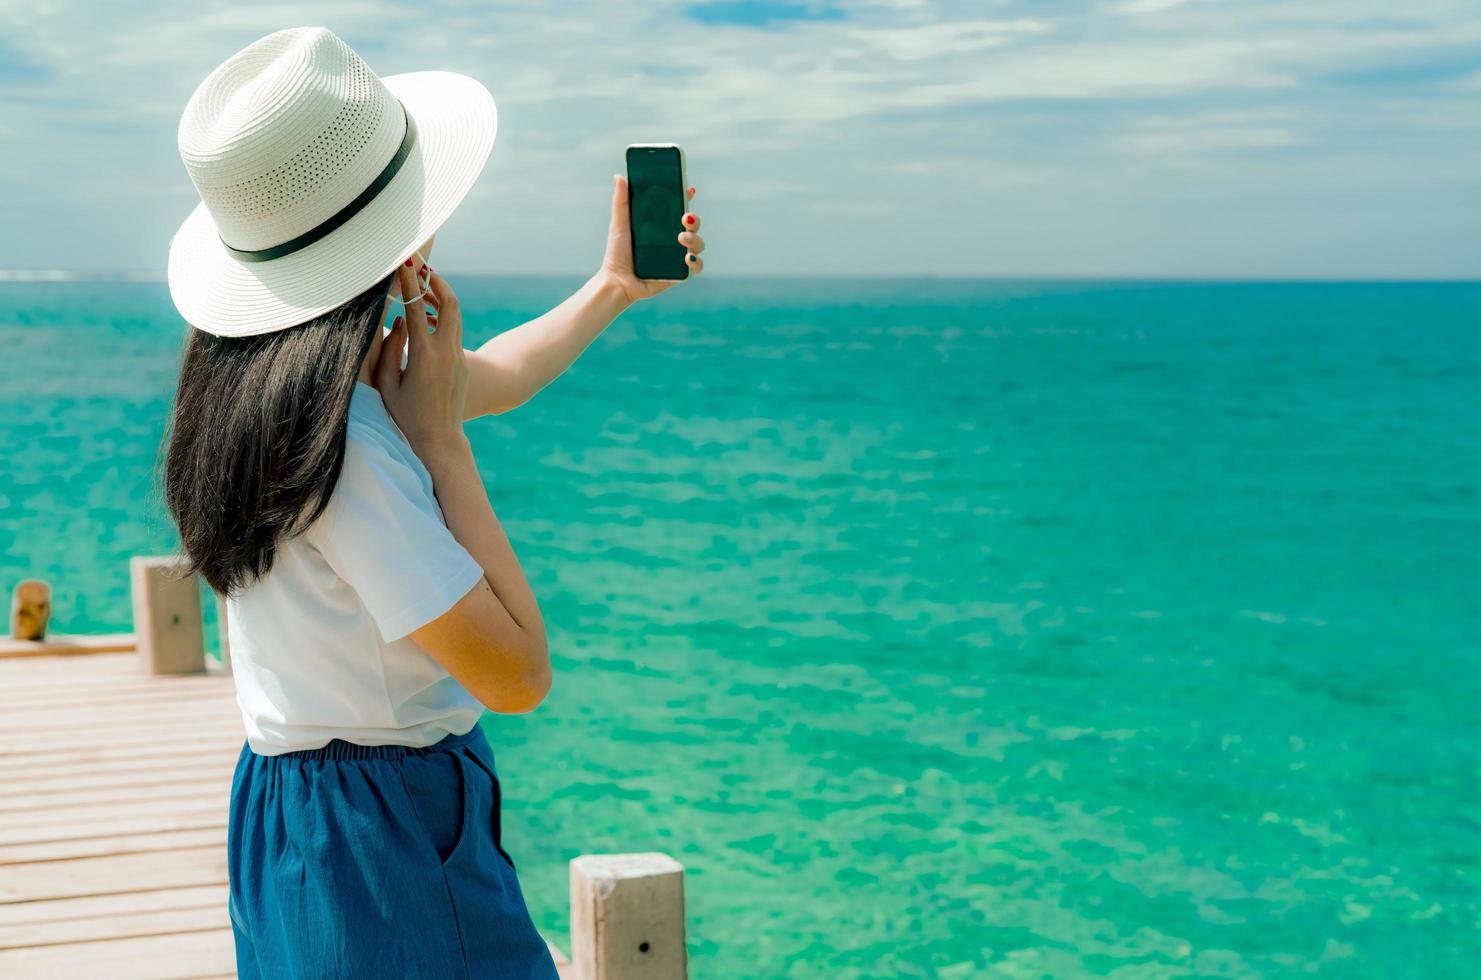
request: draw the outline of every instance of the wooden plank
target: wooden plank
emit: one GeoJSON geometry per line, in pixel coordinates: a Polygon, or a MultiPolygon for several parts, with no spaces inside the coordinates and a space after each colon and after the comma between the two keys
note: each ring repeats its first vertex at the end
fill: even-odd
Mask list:
{"type": "Polygon", "coordinates": [[[0,974],[9,980],[64,977],[106,977],[110,980],[184,980],[205,975],[231,974],[235,967],[234,947],[230,928],[158,936],[150,936],[67,945],[24,948],[0,952],[0,974]]]}
{"type": "MultiPolygon", "coordinates": [[[[104,769],[121,772],[125,766],[150,767],[158,766],[163,760],[201,756],[221,758],[223,749],[231,748],[233,757],[245,741],[243,734],[237,733],[233,735],[211,734],[209,738],[197,737],[184,744],[165,743],[157,745],[116,745],[109,743],[58,748],[50,752],[0,756],[0,774],[38,768],[54,771],[82,768],[92,770],[104,769]]],[[[109,733],[96,733],[102,738],[109,733]]]]}
{"type": "Polygon", "coordinates": [[[55,635],[40,641],[10,639],[0,639],[0,659],[9,659],[87,655],[133,652],[137,649],[134,633],[84,636],[55,635]]]}
{"type": "Polygon", "coordinates": [[[86,791],[103,791],[118,787],[160,787],[223,779],[229,781],[233,775],[235,756],[226,758],[213,755],[200,762],[189,762],[180,765],[154,764],[125,770],[72,767],[11,775],[4,783],[4,795],[0,795],[0,810],[10,794],[40,796],[86,791]]]}
{"type": "Polygon", "coordinates": [[[205,813],[225,813],[231,786],[216,786],[215,791],[167,799],[132,799],[126,802],[105,802],[68,807],[65,811],[45,810],[23,810],[19,813],[8,814],[0,824],[0,844],[15,844],[15,837],[23,835],[30,841],[47,841],[47,836],[30,836],[33,830],[77,825],[122,826],[139,817],[184,816],[205,813]]]}
{"type": "Polygon", "coordinates": [[[86,709],[116,705],[151,705],[165,707],[179,703],[183,699],[197,699],[216,698],[225,703],[234,702],[231,680],[221,675],[182,675],[173,679],[167,688],[161,690],[161,685],[149,682],[139,687],[112,685],[104,689],[90,688],[72,691],[52,686],[12,698],[9,692],[0,692],[0,709],[6,713],[21,712],[76,711],[77,720],[85,723],[88,717],[86,709]]]}
{"type": "MultiPolygon", "coordinates": [[[[180,743],[182,737],[197,732],[203,735],[219,737],[232,732],[239,733],[243,731],[239,717],[190,724],[183,722],[177,725],[162,724],[145,729],[110,733],[109,746],[157,747],[180,743]]],[[[43,756],[53,750],[82,748],[93,744],[99,735],[95,732],[83,731],[63,731],[48,738],[44,735],[26,738],[10,735],[0,742],[0,758],[27,755],[43,756]]]]}
{"type": "Polygon", "coordinates": [[[229,683],[214,678],[212,686],[174,692],[129,693],[107,700],[96,700],[87,704],[49,702],[35,698],[22,704],[0,706],[0,721],[6,728],[22,731],[42,720],[64,713],[78,726],[94,728],[107,728],[109,716],[122,718],[139,717],[149,719],[151,727],[168,724],[185,713],[201,715],[219,711],[225,719],[236,715],[234,693],[229,683]]]}
{"type": "MultiPolygon", "coordinates": [[[[111,763],[141,762],[203,754],[208,750],[218,753],[229,752],[234,755],[241,747],[244,740],[240,725],[210,723],[192,731],[188,726],[180,732],[156,733],[154,741],[127,740],[119,744],[88,745],[84,738],[69,739],[67,745],[48,750],[0,752],[0,773],[29,771],[37,769],[59,771],[73,767],[82,769],[111,768],[111,763]]],[[[96,739],[110,738],[110,733],[94,732],[96,739]]]]}
{"type": "MultiPolygon", "coordinates": [[[[96,712],[134,709],[142,713],[150,707],[156,712],[155,717],[167,716],[178,706],[186,704],[210,704],[220,709],[225,708],[228,715],[234,713],[235,701],[228,691],[205,690],[194,693],[188,692],[167,696],[138,695],[125,693],[105,699],[96,699],[85,702],[72,701],[50,702],[31,701],[23,705],[0,705],[0,712],[7,720],[28,721],[38,725],[53,726],[58,716],[65,716],[74,727],[96,730],[102,727],[93,717],[96,712]]],[[[20,724],[9,727],[24,728],[20,724]]]]}
{"type": "Polygon", "coordinates": [[[112,704],[71,707],[39,707],[32,709],[16,709],[0,708],[0,712],[13,715],[0,730],[0,745],[8,748],[20,741],[29,747],[66,746],[65,736],[113,733],[115,745],[132,736],[135,741],[146,741],[157,733],[191,728],[192,724],[241,724],[233,697],[221,692],[185,692],[174,698],[157,702],[112,704]],[[70,724],[58,731],[55,723],[58,716],[66,716],[70,724]]]}
{"type": "Polygon", "coordinates": [[[21,814],[25,821],[8,819],[0,829],[0,846],[163,831],[201,829],[224,825],[226,821],[226,793],[199,801],[174,801],[165,806],[153,807],[147,801],[137,804],[115,804],[119,812],[108,809],[90,811],[85,815],[72,812],[34,819],[32,814],[21,814]]]}
{"type": "MultiPolygon", "coordinates": [[[[151,692],[182,690],[215,683],[230,689],[231,674],[221,671],[183,675],[172,675],[165,679],[145,674],[138,667],[132,654],[128,655],[124,664],[113,662],[108,670],[94,670],[94,665],[108,659],[104,657],[92,657],[81,660],[70,658],[50,667],[48,671],[17,671],[15,662],[0,661],[0,697],[8,697],[18,691],[30,697],[96,697],[122,691],[140,694],[151,692]]],[[[29,666],[43,661],[26,661],[19,666],[29,666]]]]}
{"type": "Polygon", "coordinates": [[[103,856],[169,851],[181,848],[215,845],[225,849],[227,837],[227,820],[221,819],[208,828],[167,831],[155,831],[133,834],[116,834],[67,840],[7,845],[0,845],[0,866],[103,856]]]}
{"type": "Polygon", "coordinates": [[[44,922],[0,926],[0,951],[30,946],[46,946],[143,936],[153,936],[231,928],[227,906],[225,902],[203,907],[144,911],[44,922]]]}
{"type": "Polygon", "coordinates": [[[151,683],[146,679],[140,686],[125,678],[106,682],[106,686],[72,687],[57,684],[21,691],[6,690],[0,678],[0,709],[7,711],[26,711],[65,710],[73,712],[76,721],[86,723],[88,708],[124,704],[167,704],[193,700],[217,698],[229,702],[234,698],[234,686],[227,676],[212,674],[192,675],[180,675],[172,679],[173,690],[161,690],[158,681],[151,683]]]}
{"type": "MultiPolygon", "coordinates": [[[[192,727],[190,723],[200,723],[234,721],[230,713],[233,700],[213,693],[208,696],[183,697],[168,701],[138,703],[132,702],[93,706],[78,714],[87,719],[81,723],[82,730],[90,734],[98,730],[106,731],[121,727],[142,727],[147,724],[149,731],[174,730],[192,727]]],[[[0,711],[0,745],[8,745],[14,735],[32,734],[58,714],[58,708],[47,707],[0,711]]],[[[69,726],[74,733],[79,726],[69,726]]]]}
{"type": "Polygon", "coordinates": [[[180,760],[182,765],[229,756],[234,761],[243,744],[244,736],[239,735],[229,738],[197,739],[186,745],[168,743],[156,746],[109,746],[70,749],[53,753],[0,757],[0,784],[12,776],[24,773],[53,773],[77,766],[90,772],[124,772],[156,769],[166,760],[180,760]]]}
{"type": "Polygon", "coordinates": [[[148,681],[151,677],[140,668],[136,654],[103,654],[80,658],[72,656],[27,658],[20,660],[0,660],[0,679],[9,679],[17,689],[42,690],[50,685],[64,689],[76,690],[107,687],[110,681],[125,682],[148,681]]]}
{"type": "MultiPolygon", "coordinates": [[[[115,689],[143,689],[149,678],[136,669],[124,671],[115,669],[94,671],[90,669],[94,664],[110,658],[99,656],[81,660],[65,658],[66,669],[58,669],[44,659],[25,661],[0,661],[0,696],[9,699],[20,696],[50,696],[89,693],[115,689]],[[15,667],[46,663],[50,666],[33,672],[20,673],[15,667]]],[[[198,680],[207,675],[196,675],[190,679],[198,680]]]]}
{"type": "MultiPolygon", "coordinates": [[[[20,663],[0,663],[0,672],[8,671],[29,676],[38,676],[34,671],[52,668],[64,668],[69,671],[84,670],[64,657],[57,657],[50,660],[42,659],[20,663]]],[[[85,669],[89,672],[108,671],[137,671],[137,661],[135,657],[117,653],[98,656],[89,660],[85,669]]]]}
{"type": "Polygon", "coordinates": [[[15,819],[26,820],[24,815],[33,813],[56,814],[60,812],[73,813],[77,808],[132,803],[143,800],[159,803],[217,797],[229,782],[229,775],[223,780],[221,773],[217,772],[207,777],[184,782],[151,784],[141,781],[125,786],[80,789],[69,792],[11,793],[16,787],[7,784],[7,795],[0,798],[0,814],[22,815],[15,819]]]}
{"type": "Polygon", "coordinates": [[[140,749],[162,746],[180,747],[196,740],[196,736],[207,736],[219,739],[243,733],[241,722],[235,718],[213,718],[205,716],[197,719],[185,718],[169,722],[152,723],[146,726],[124,727],[78,728],[70,726],[47,739],[45,734],[34,729],[28,733],[6,733],[0,740],[0,758],[15,758],[21,756],[45,757],[49,753],[103,747],[129,747],[140,749]]]}
{"type": "MultiPolygon", "coordinates": [[[[66,684],[50,684],[26,690],[8,690],[0,678],[0,707],[7,711],[44,708],[63,709],[86,708],[95,704],[113,702],[134,698],[156,698],[162,701],[175,701],[194,688],[201,694],[216,690],[227,696],[233,691],[231,682],[218,674],[180,675],[175,681],[180,687],[174,691],[161,691],[145,677],[140,683],[133,678],[100,681],[88,686],[74,686],[66,684]]],[[[77,713],[76,720],[86,722],[86,713],[77,713]]]]}
{"type": "Polygon", "coordinates": [[[124,914],[156,910],[181,909],[213,905],[226,906],[228,891],[226,884],[216,884],[115,894],[52,899],[0,905],[0,925],[61,921],[71,919],[124,914]]]}
{"type": "Polygon", "coordinates": [[[79,678],[71,675],[91,673],[87,668],[100,657],[72,660],[72,670],[58,672],[53,676],[25,675],[17,678],[18,683],[12,687],[5,684],[6,668],[15,666],[0,660],[0,697],[9,698],[14,694],[23,693],[29,697],[96,697],[122,691],[138,694],[152,692],[182,690],[216,684],[230,690],[232,675],[219,671],[199,672],[191,674],[167,675],[168,680],[142,673],[134,666],[88,679],[79,678]]]}
{"type": "Polygon", "coordinates": [[[183,848],[164,854],[147,853],[7,866],[0,878],[0,903],[7,903],[145,891],[193,886],[226,884],[227,878],[226,852],[222,848],[208,847],[183,848]]]}
{"type": "Polygon", "coordinates": [[[16,660],[0,660],[0,681],[9,678],[26,687],[39,687],[45,681],[61,681],[65,684],[84,684],[88,678],[117,677],[147,677],[139,666],[139,659],[133,653],[100,653],[83,660],[68,656],[55,657],[49,656],[32,657],[16,660]]]}

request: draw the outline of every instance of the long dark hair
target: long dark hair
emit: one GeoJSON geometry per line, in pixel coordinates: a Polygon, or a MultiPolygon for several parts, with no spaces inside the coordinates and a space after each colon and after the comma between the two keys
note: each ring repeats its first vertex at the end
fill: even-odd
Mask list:
{"type": "Polygon", "coordinates": [[[219,337],[191,328],[184,345],[178,385],[164,451],[163,494],[189,563],[219,595],[234,595],[271,570],[280,541],[305,531],[325,510],[341,471],[345,454],[347,414],[358,371],[380,326],[390,282],[389,276],[350,301],[306,323],[273,333],[239,338],[219,337]]]}

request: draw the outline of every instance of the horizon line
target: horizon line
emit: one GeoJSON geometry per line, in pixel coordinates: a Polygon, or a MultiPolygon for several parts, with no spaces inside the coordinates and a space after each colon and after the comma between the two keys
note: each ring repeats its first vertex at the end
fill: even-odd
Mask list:
{"type": "MultiPolygon", "coordinates": [[[[1407,275],[1377,276],[1351,275],[1288,275],[1178,274],[1125,273],[1091,274],[1022,272],[982,274],[935,274],[745,273],[721,273],[719,277],[727,281],[798,281],[817,280],[828,281],[911,282],[931,281],[952,282],[1177,283],[1195,284],[1200,283],[1379,284],[1383,283],[1450,284],[1481,283],[1481,276],[1407,275]]],[[[104,282],[165,283],[167,278],[157,273],[132,270],[60,269],[0,269],[0,283],[93,283],[104,282]]],[[[589,274],[561,272],[493,273],[450,270],[447,276],[468,279],[580,279],[589,274]]]]}

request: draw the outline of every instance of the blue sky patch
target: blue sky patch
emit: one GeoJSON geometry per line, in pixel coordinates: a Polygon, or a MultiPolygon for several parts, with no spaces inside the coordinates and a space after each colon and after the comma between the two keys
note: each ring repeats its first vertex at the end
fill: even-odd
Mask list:
{"type": "Polygon", "coordinates": [[[702,24],[774,28],[789,23],[805,21],[836,21],[846,19],[843,10],[832,2],[783,2],[779,0],[719,0],[719,2],[689,5],[685,9],[685,15],[702,24]]]}
{"type": "Polygon", "coordinates": [[[0,85],[17,82],[34,82],[46,80],[51,77],[51,72],[47,67],[33,60],[11,44],[0,38],[0,85]]]}
{"type": "Polygon", "coordinates": [[[1451,83],[1481,71],[1481,56],[1471,52],[1461,52],[1448,56],[1444,53],[1425,52],[1408,59],[1382,64],[1370,64],[1328,74],[1325,80],[1339,84],[1384,88],[1451,83]]]}

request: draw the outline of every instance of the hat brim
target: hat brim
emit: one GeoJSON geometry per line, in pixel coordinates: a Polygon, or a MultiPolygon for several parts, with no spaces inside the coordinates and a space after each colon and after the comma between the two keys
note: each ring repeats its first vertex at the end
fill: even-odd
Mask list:
{"type": "Polygon", "coordinates": [[[218,336],[237,337],[268,333],[300,324],[345,303],[388,275],[443,225],[473,186],[492,150],[497,130],[497,109],[491,94],[476,80],[456,73],[433,71],[390,76],[382,80],[414,120],[418,131],[412,152],[390,183],[366,206],[333,232],[297,252],[264,262],[243,262],[228,252],[204,203],[192,212],[171,241],[167,277],[171,295],[182,316],[196,328],[218,336]]]}

